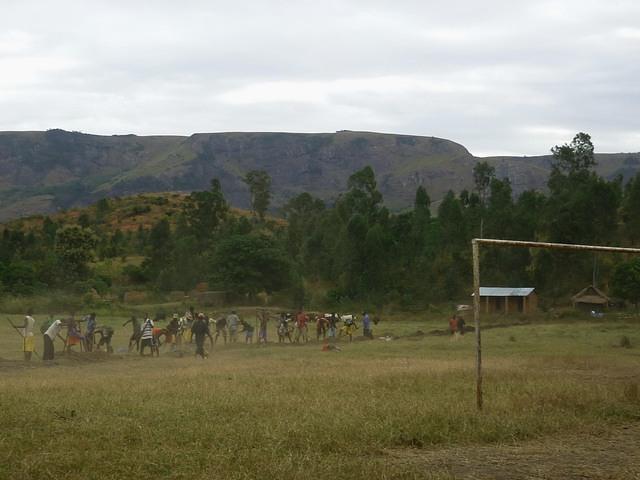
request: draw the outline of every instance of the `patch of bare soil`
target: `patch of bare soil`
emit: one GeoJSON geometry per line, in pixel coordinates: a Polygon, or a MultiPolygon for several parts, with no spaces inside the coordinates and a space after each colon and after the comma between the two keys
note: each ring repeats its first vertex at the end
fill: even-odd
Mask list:
{"type": "MultiPolygon", "coordinates": [[[[526,326],[531,324],[531,322],[525,321],[515,321],[515,322],[492,324],[483,325],[482,331],[494,329],[509,328],[519,326],[526,326]]],[[[435,336],[444,336],[451,335],[450,329],[435,329],[428,332],[428,335],[435,336]]],[[[475,327],[472,325],[467,325],[463,328],[465,333],[471,333],[475,332],[475,327]]]]}
{"type": "Polygon", "coordinates": [[[386,461],[399,466],[424,468],[425,473],[441,474],[456,480],[630,480],[640,480],[640,422],[613,428],[606,433],[552,437],[506,445],[490,445],[440,448],[436,449],[390,449],[385,451],[386,461]]]}
{"type": "Polygon", "coordinates": [[[43,362],[39,356],[34,356],[30,362],[19,360],[8,360],[0,357],[0,373],[26,369],[41,368],[46,368],[58,365],[82,365],[96,363],[100,363],[115,360],[120,360],[125,357],[119,355],[106,353],[102,351],[86,352],[79,352],[71,351],[69,352],[56,352],[54,361],[48,362],[43,362]]]}
{"type": "Polygon", "coordinates": [[[32,364],[28,362],[12,360],[5,359],[0,356],[0,373],[6,371],[18,370],[28,368],[34,368],[32,364]]]}

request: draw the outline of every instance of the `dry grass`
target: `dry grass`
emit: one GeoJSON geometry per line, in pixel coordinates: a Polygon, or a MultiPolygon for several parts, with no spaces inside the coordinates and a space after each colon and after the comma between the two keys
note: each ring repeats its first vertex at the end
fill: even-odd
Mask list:
{"type": "Polygon", "coordinates": [[[640,422],[632,425],[579,434],[564,434],[527,441],[493,445],[458,446],[429,449],[389,449],[384,452],[387,462],[396,466],[397,470],[414,471],[418,470],[428,471],[443,478],[467,479],[488,478],[499,480],[510,480],[518,478],[535,479],[636,479],[640,477],[640,449],[638,445],[640,434],[640,422]]]}
{"type": "MultiPolygon", "coordinates": [[[[640,340],[636,324],[588,324],[523,326],[485,331],[486,409],[480,415],[475,412],[473,338],[470,334],[456,343],[444,336],[426,336],[387,342],[379,340],[341,344],[342,352],[322,352],[319,345],[250,347],[242,345],[218,346],[207,361],[197,360],[190,354],[179,358],[165,351],[158,360],[125,354],[61,356],[54,366],[25,366],[18,360],[17,336],[2,326],[0,339],[0,369],[2,428],[0,435],[0,478],[197,478],[629,478],[640,475],[636,457],[619,452],[623,441],[633,450],[632,435],[617,434],[626,426],[636,433],[640,420],[640,401],[632,386],[640,384],[639,350],[613,347],[611,342],[624,333],[636,346],[640,340]],[[563,470],[550,468],[562,459],[562,445],[568,445],[567,454],[584,443],[584,454],[563,470]],[[572,477],[577,471],[598,473],[594,476],[572,477]],[[496,459],[505,457],[505,469],[496,459]]],[[[420,330],[427,332],[440,325],[434,321],[394,320],[379,326],[378,330],[404,335],[420,330]]],[[[114,341],[116,349],[124,344],[129,330],[120,329],[114,341]]]]}

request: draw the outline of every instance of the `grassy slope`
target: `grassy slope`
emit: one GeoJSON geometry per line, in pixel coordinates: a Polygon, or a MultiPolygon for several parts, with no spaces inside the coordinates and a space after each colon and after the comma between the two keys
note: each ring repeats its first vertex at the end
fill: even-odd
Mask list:
{"type": "MultiPolygon", "coordinates": [[[[137,231],[140,226],[147,229],[151,227],[163,218],[168,218],[173,226],[177,220],[177,214],[182,211],[187,194],[172,192],[164,192],[160,193],[151,193],[120,197],[110,199],[110,212],[105,217],[103,227],[110,231],[120,230],[124,232],[137,231]],[[159,203],[161,199],[166,199],[168,203],[159,203]]],[[[84,213],[94,220],[96,214],[96,204],[87,207],[75,208],[49,216],[53,221],[64,224],[70,224],[77,223],[80,216],[84,213]]],[[[4,224],[11,228],[20,226],[28,230],[41,229],[45,216],[37,215],[8,222],[4,224]]],[[[251,212],[231,207],[231,214],[238,216],[250,216],[251,212]]],[[[281,223],[285,220],[267,216],[270,220],[281,223]]],[[[0,223],[0,232],[4,226],[0,223]]]]}
{"type": "MultiPolygon", "coordinates": [[[[0,477],[9,478],[299,478],[454,478],[447,467],[395,461],[398,452],[428,452],[441,447],[456,447],[460,459],[475,444],[493,445],[566,435],[603,434],[616,425],[629,425],[640,420],[640,402],[632,387],[638,384],[638,324],[621,321],[534,325],[485,330],[484,337],[486,409],[478,416],[473,399],[473,336],[454,343],[446,336],[342,344],[342,353],[322,353],[318,345],[257,348],[242,345],[218,346],[207,361],[199,361],[188,355],[179,359],[165,352],[158,360],[117,353],[110,361],[89,362],[86,358],[60,358],[57,366],[22,369],[12,362],[0,362],[0,384],[2,388],[3,434],[0,438],[0,477]],[[611,347],[622,334],[628,335],[635,348],[623,349],[611,347]]],[[[393,318],[378,326],[376,331],[400,334],[444,328],[445,318],[393,318]]],[[[0,323],[0,357],[19,358],[19,338],[0,323]]],[[[632,475],[640,475],[640,466],[590,464],[584,472],[614,472],[623,467],[632,475]]],[[[128,332],[120,327],[114,341],[116,348],[124,346],[128,332]]],[[[124,318],[100,318],[100,322],[120,324],[124,318]]],[[[485,461],[480,459],[475,472],[481,472],[485,461]]],[[[611,475],[606,478],[635,478],[611,475]]]]}

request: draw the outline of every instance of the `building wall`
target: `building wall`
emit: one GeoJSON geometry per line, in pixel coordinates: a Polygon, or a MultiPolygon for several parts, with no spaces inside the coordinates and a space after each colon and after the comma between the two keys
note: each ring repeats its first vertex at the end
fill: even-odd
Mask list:
{"type": "Polygon", "coordinates": [[[494,313],[502,313],[515,314],[519,313],[524,314],[529,314],[537,311],[538,301],[537,296],[534,291],[527,297],[481,297],[481,311],[491,314],[494,313]]]}

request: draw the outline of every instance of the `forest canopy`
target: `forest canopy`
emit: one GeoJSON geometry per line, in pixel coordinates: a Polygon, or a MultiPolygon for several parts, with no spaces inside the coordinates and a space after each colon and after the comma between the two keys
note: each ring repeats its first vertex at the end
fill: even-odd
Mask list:
{"type": "MultiPolygon", "coordinates": [[[[631,246],[640,239],[640,174],[624,184],[621,178],[606,180],[595,173],[594,147],[588,134],[578,133],[570,143],[552,148],[554,163],[545,192],[525,191],[515,196],[508,178],[497,178],[494,167],[479,161],[474,168],[474,188],[456,193],[451,190],[435,205],[423,185],[416,187],[414,208],[392,213],[385,206],[373,169],[367,166],[349,176],[347,189],[331,206],[305,192],[290,199],[279,212],[285,221],[276,221],[266,214],[272,184],[265,171],[249,171],[244,179],[251,188],[252,216],[232,214],[216,178],[208,190],[190,193],[178,212],[168,212],[149,228],[140,227],[137,232],[113,230],[107,222],[113,200],[103,199],[69,225],[46,216],[39,229],[5,226],[0,237],[0,293],[23,296],[52,288],[86,293],[89,289],[103,295],[134,287],[158,292],[189,291],[203,281],[215,288],[253,297],[261,292],[283,292],[295,303],[308,302],[314,285],[324,286],[322,298],[313,300],[328,305],[351,301],[378,305],[389,304],[418,306],[468,297],[471,281],[470,240],[476,237],[631,246]],[[107,275],[96,266],[111,259],[132,257],[142,257],[144,261],[125,265],[120,275],[107,275]]],[[[551,299],[569,295],[591,282],[596,264],[599,284],[633,303],[638,302],[637,265],[617,256],[600,255],[595,263],[593,256],[543,251],[486,249],[482,253],[483,285],[534,286],[551,299]]],[[[144,215],[146,207],[137,206],[133,215],[144,215]]]]}

